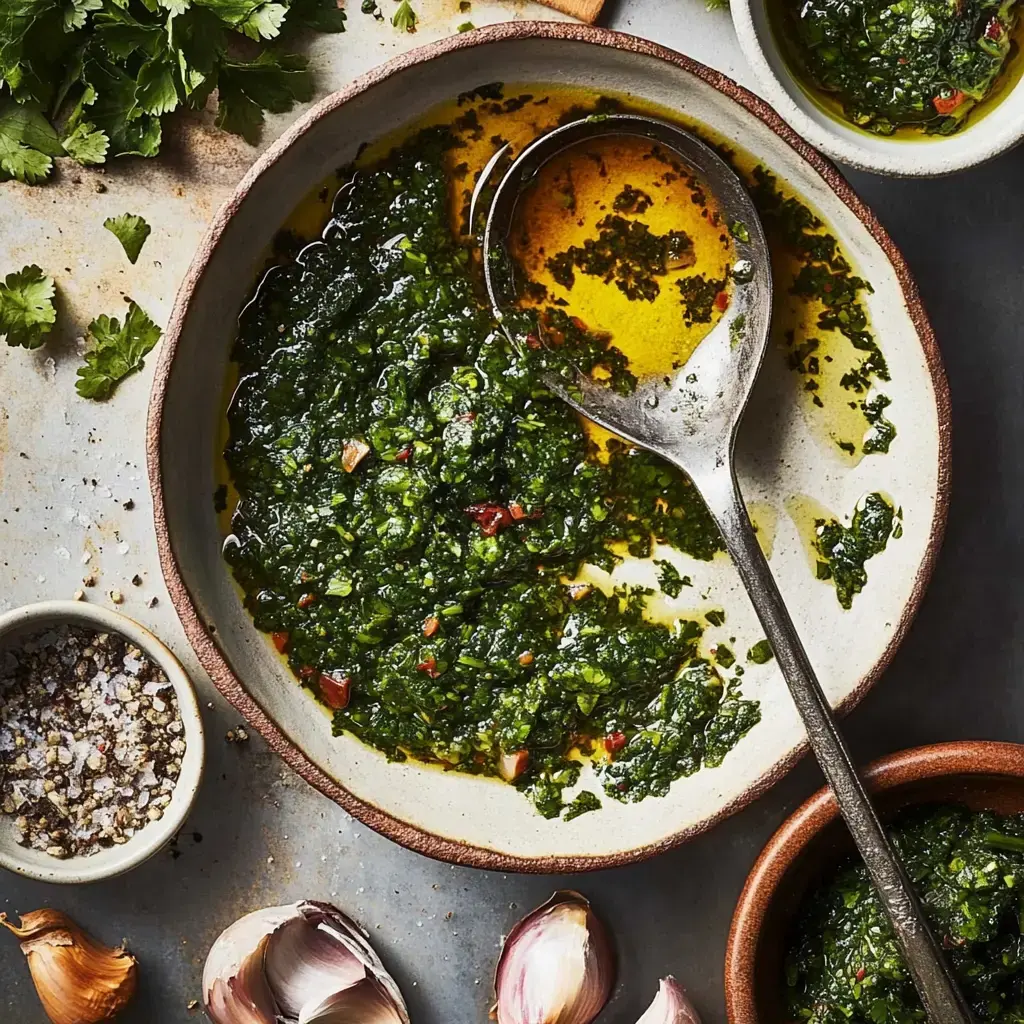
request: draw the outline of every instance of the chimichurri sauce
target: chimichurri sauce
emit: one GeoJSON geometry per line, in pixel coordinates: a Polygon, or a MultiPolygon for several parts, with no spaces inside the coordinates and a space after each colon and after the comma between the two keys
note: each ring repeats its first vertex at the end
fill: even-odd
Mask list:
{"type": "Polygon", "coordinates": [[[1017,18],[1017,0],[833,0],[783,0],[781,29],[800,68],[814,86],[838,99],[849,121],[876,134],[889,135],[902,126],[912,126],[928,134],[948,135],[961,128],[971,110],[991,93],[1014,48],[1011,37],[1017,18]]]}
{"type": "MultiPolygon", "coordinates": [[[[566,805],[561,791],[579,779],[578,751],[597,754],[594,767],[607,795],[624,801],[667,792],[671,780],[716,763],[759,719],[759,710],[696,654],[701,626],[685,619],[670,627],[646,619],[644,590],[605,592],[573,581],[585,563],[611,569],[623,551],[648,557],[654,538],[698,559],[710,559],[722,546],[717,530],[687,478],[655,457],[613,441],[599,460],[577,415],[543,388],[538,370],[553,358],[551,348],[532,345],[530,332],[503,333],[481,302],[471,249],[452,233],[446,159],[454,137],[439,127],[425,130],[340,189],[325,237],[270,271],[243,315],[234,354],[241,376],[229,413],[228,465],[240,496],[226,553],[257,626],[270,633],[300,679],[334,711],[334,731],[346,730],[398,760],[410,755],[467,772],[504,776],[527,791],[543,815],[580,814],[600,805],[594,793],[566,805]]],[[[539,327],[588,367],[603,366],[613,387],[630,388],[631,375],[604,339],[552,309],[539,327]]]]}
{"type": "MultiPolygon", "coordinates": [[[[891,833],[923,903],[922,907],[978,1020],[1018,1024],[1024,1017],[1024,815],[1002,816],[955,807],[918,808],[901,816],[891,833]]],[[[888,921],[862,864],[847,867],[807,899],[787,952],[786,966],[791,1018],[818,1024],[905,1024],[926,1019],[888,921]]]]}

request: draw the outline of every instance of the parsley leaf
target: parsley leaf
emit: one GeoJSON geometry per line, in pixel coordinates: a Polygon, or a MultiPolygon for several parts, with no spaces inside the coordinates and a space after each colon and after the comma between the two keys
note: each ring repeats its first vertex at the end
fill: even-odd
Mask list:
{"type": "Polygon", "coordinates": [[[151,231],[151,227],[142,216],[125,213],[117,217],[111,217],[106,219],[103,224],[105,228],[115,235],[122,245],[130,263],[135,264],[143,246],[151,231]]]}
{"type": "Polygon", "coordinates": [[[96,344],[84,355],[85,363],[77,372],[76,391],[84,398],[102,400],[110,397],[119,382],[142,367],[145,355],[155,346],[162,332],[136,303],[131,301],[123,326],[116,318],[101,315],[90,324],[88,331],[96,344]]]}
{"type": "Polygon", "coordinates": [[[416,25],[418,18],[415,12],[407,0],[402,0],[392,19],[392,25],[401,31],[406,31],[411,33],[416,31],[416,25]]]}
{"type": "Polygon", "coordinates": [[[71,133],[66,136],[63,141],[64,148],[68,155],[81,165],[94,165],[104,163],[109,146],[109,141],[105,133],[96,129],[91,122],[79,122],[71,133]]]}
{"type": "Polygon", "coordinates": [[[8,100],[0,108],[0,181],[14,179],[30,184],[36,184],[49,176],[52,166],[52,157],[62,155],[64,151],[54,129],[34,104],[21,105],[8,100]]]}
{"type": "Polygon", "coordinates": [[[313,82],[304,57],[284,54],[276,54],[266,51],[253,62],[226,61],[222,67],[218,81],[219,101],[216,123],[218,127],[240,135],[252,144],[257,144],[264,119],[264,109],[273,113],[283,113],[290,110],[295,101],[307,101],[313,97],[313,82]]]}
{"type": "Polygon", "coordinates": [[[17,272],[9,274],[0,286],[0,335],[5,335],[8,346],[22,346],[30,350],[42,346],[56,319],[56,312],[54,304],[55,287],[53,279],[45,275],[37,265],[30,265],[17,272]]]}

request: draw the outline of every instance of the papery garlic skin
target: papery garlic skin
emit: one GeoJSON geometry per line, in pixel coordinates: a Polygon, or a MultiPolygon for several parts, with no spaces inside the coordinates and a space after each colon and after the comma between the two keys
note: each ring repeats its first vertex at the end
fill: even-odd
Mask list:
{"type": "Polygon", "coordinates": [[[221,934],[209,952],[203,975],[203,994],[207,1012],[215,1024],[398,1024],[409,1024],[408,1012],[399,989],[356,924],[331,904],[303,901],[295,904],[258,910],[238,920],[221,934]]]}
{"type": "Polygon", "coordinates": [[[671,975],[661,979],[658,992],[649,1007],[637,1022],[637,1024],[701,1024],[701,1019],[689,999],[683,987],[671,975]]]}
{"type": "Polygon", "coordinates": [[[493,1013],[499,1024],[588,1024],[597,1017],[611,994],[615,975],[615,961],[608,933],[583,896],[573,891],[560,891],[518,923],[505,941],[495,974],[496,1003],[493,1013]]]}
{"type": "Polygon", "coordinates": [[[138,969],[136,960],[122,947],[112,948],[102,945],[85,932],[68,916],[56,910],[46,909],[22,915],[20,926],[11,925],[4,914],[0,914],[0,922],[20,940],[38,994],[47,1015],[54,1024],[96,1024],[113,1019],[128,1003],[136,989],[138,969]]]}

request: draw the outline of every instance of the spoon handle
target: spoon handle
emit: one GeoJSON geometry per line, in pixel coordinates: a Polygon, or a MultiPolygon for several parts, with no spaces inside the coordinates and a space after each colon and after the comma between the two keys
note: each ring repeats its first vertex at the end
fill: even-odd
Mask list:
{"type": "Polygon", "coordinates": [[[807,731],[809,742],[886,910],[929,1020],[938,1024],[973,1024],[973,1017],[926,922],[918,900],[863,785],[758,542],[738,488],[731,460],[724,460],[714,469],[694,481],[718,524],[727,547],[767,635],[807,731]]]}

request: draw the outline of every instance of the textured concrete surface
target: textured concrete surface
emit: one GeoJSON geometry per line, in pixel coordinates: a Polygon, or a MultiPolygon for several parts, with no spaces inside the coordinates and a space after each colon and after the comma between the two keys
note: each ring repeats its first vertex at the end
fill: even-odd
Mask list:
{"type": "MultiPolygon", "coordinates": [[[[731,911],[749,866],[773,828],[820,780],[806,762],[768,796],[689,846],[646,864],[571,879],[496,875],[435,863],[400,849],[357,823],[291,775],[257,738],[237,746],[222,739],[239,722],[200,674],[166,600],[156,561],[143,463],[143,425],[149,373],[129,381],[107,407],[84,403],[72,394],[77,342],[71,330],[38,356],[0,347],[0,609],[47,597],[69,597],[87,571],[100,573],[93,601],[118,586],[128,597],[123,609],[164,636],[193,671],[201,692],[209,738],[207,781],[177,847],[120,880],[71,890],[0,877],[0,908],[9,912],[51,905],[64,909],[108,942],[127,938],[142,964],[141,989],[124,1024],[175,1024],[202,1017],[186,1005],[197,997],[205,950],[220,929],[249,908],[304,897],[332,898],[361,920],[405,991],[417,1024],[473,1024],[486,1020],[491,974],[502,932],[558,885],[573,885],[589,895],[618,937],[621,985],[603,1021],[632,1024],[652,997],[659,975],[672,971],[689,986],[707,1024],[724,1021],[721,981],[723,949],[731,911]]],[[[1024,649],[1014,630],[1023,611],[1020,448],[1024,435],[1024,368],[1021,354],[1024,149],[984,167],[941,182],[898,182],[857,175],[852,180],[905,251],[937,329],[951,381],[954,407],[954,493],[946,546],[917,623],[885,678],[847,722],[847,733],[860,760],[919,743],[958,738],[1024,739],[1024,692],[1018,683],[1024,649]]],[[[126,169],[101,176],[109,191],[95,194],[95,173],[35,191],[0,185],[0,266],[6,271],[36,259],[61,280],[64,306],[80,323],[120,305],[119,292],[131,293],[162,322],[203,224],[254,153],[193,124],[184,129],[164,160],[126,169]],[[146,213],[156,228],[138,268],[129,268],[100,221],[126,209],[146,213]]],[[[706,14],[699,0],[614,0],[602,22],[674,46],[749,83],[725,13],[706,14]]],[[[453,0],[421,0],[423,30],[406,40],[353,12],[351,34],[314,44],[324,92],[402,48],[446,33],[462,19],[453,0]]],[[[46,1024],[16,944],[0,935],[0,1023],[46,1024]]],[[[542,9],[473,4],[476,24],[542,9]]]]}

